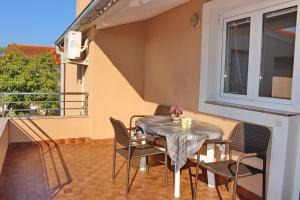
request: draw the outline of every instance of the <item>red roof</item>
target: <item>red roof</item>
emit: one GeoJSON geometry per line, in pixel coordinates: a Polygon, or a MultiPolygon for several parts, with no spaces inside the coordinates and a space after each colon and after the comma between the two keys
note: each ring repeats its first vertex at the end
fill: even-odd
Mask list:
{"type": "Polygon", "coordinates": [[[39,46],[27,45],[9,44],[6,49],[6,51],[13,51],[15,50],[19,52],[24,55],[32,57],[47,53],[51,55],[53,59],[55,65],[60,65],[61,63],[60,55],[57,54],[56,51],[55,47],[47,46],[39,46]]]}
{"type": "Polygon", "coordinates": [[[273,31],[279,34],[290,38],[295,39],[296,35],[296,32],[294,32],[282,29],[278,29],[278,30],[273,31]]]}

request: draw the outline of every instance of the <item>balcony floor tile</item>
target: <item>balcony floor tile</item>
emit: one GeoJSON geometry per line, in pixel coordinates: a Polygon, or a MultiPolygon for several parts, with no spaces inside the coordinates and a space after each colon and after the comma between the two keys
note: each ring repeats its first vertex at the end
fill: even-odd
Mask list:
{"type": "MultiPolygon", "coordinates": [[[[173,199],[173,174],[170,166],[169,175],[169,188],[167,191],[164,186],[164,165],[159,165],[154,160],[150,160],[150,169],[149,174],[137,170],[138,164],[138,160],[134,161],[131,170],[131,180],[134,179],[128,196],[124,195],[125,185],[125,177],[126,165],[122,157],[117,156],[117,169],[118,175],[114,184],[111,181],[112,157],[112,145],[84,144],[76,144],[56,145],[50,142],[46,145],[38,145],[24,146],[16,148],[9,148],[0,178],[0,199],[11,200],[21,200],[25,199],[32,200],[56,199],[59,200],[117,200],[121,199],[140,200],[160,200],[173,199]]],[[[224,186],[218,186],[219,193],[214,189],[208,188],[205,182],[199,181],[198,199],[231,199],[231,195],[226,190],[224,186]]],[[[181,199],[191,199],[191,187],[189,169],[182,170],[181,183],[181,199]]],[[[196,171],[191,167],[192,174],[196,171]]],[[[193,175],[191,180],[195,181],[193,175]]]]}

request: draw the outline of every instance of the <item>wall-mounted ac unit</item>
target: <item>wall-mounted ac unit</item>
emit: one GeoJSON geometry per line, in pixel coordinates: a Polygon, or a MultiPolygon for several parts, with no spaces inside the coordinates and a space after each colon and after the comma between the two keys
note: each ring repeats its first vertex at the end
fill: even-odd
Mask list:
{"type": "Polygon", "coordinates": [[[82,34],[81,32],[73,31],[69,31],[66,35],[64,39],[64,44],[65,48],[64,53],[65,51],[65,58],[68,59],[72,60],[77,59],[81,59],[81,48],[82,38],[82,34]]]}

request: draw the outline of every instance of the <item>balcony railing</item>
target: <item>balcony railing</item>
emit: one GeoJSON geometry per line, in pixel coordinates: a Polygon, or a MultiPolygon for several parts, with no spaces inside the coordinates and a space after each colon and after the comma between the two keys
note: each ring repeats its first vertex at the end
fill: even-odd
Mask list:
{"type": "Polygon", "coordinates": [[[2,117],[15,117],[38,116],[88,116],[88,93],[78,92],[54,93],[46,93],[40,92],[36,93],[18,92],[12,93],[0,93],[0,113],[2,117]]]}

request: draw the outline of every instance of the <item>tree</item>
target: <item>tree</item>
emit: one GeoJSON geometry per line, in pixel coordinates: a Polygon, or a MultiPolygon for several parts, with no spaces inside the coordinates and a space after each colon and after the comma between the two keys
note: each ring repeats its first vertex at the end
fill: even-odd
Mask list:
{"type": "MultiPolygon", "coordinates": [[[[59,88],[58,73],[53,62],[51,55],[47,54],[43,54],[35,57],[30,57],[23,55],[16,51],[11,52],[5,52],[1,58],[0,56],[0,92],[59,92],[59,88]]],[[[4,97],[4,102],[21,102],[19,103],[11,103],[7,106],[10,108],[17,109],[26,109],[21,112],[16,112],[17,115],[24,114],[28,113],[27,109],[33,104],[27,101],[39,101],[34,103],[35,107],[47,109],[46,112],[50,110],[59,108],[59,102],[52,102],[55,101],[59,101],[59,95],[8,95],[4,97]],[[40,101],[52,101],[50,102],[38,102],[40,101]]]]}
{"type": "Polygon", "coordinates": [[[0,56],[1,58],[4,54],[4,48],[0,47],[0,56]]]}

